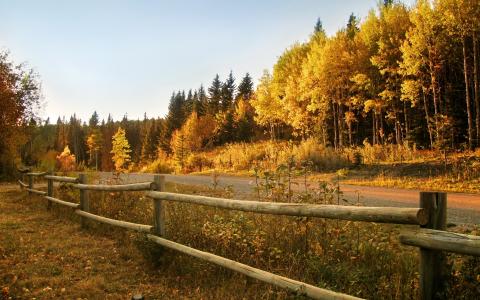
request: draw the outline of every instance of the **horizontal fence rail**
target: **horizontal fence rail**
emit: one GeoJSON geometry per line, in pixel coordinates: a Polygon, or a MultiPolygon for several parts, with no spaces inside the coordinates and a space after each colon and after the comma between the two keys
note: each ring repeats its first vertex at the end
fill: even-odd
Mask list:
{"type": "Polygon", "coordinates": [[[72,186],[81,190],[85,190],[108,191],[142,191],[149,190],[155,185],[151,182],[145,182],[143,183],[124,184],[120,185],[105,185],[83,184],[75,184],[72,186]]]}
{"type": "Polygon", "coordinates": [[[324,205],[293,203],[281,203],[237,200],[191,195],[187,195],[171,193],[150,191],[145,194],[149,197],[156,199],[196,204],[226,209],[269,214],[308,217],[316,217],[357,221],[404,224],[418,224],[422,225],[426,223],[428,218],[423,209],[417,208],[375,207],[344,206],[334,205],[324,205]]]}
{"type": "Polygon", "coordinates": [[[430,229],[417,229],[417,230],[401,233],[399,239],[404,244],[423,248],[427,249],[445,251],[476,256],[480,256],[480,236],[476,236],[430,229]]]}
{"type": "Polygon", "coordinates": [[[20,180],[18,180],[18,184],[19,183],[21,187],[25,188],[28,187],[28,184],[24,183],[20,180]]]}
{"type": "Polygon", "coordinates": [[[346,299],[344,300],[362,299],[342,293],[338,293],[284,277],[268,272],[219,256],[192,248],[154,235],[148,234],[148,239],[160,245],[189,255],[221,266],[259,280],[265,282],[293,291],[300,295],[305,295],[315,299],[346,299]]]}
{"type": "Polygon", "coordinates": [[[74,212],[78,215],[103,223],[128,229],[137,231],[141,232],[145,232],[150,233],[153,227],[153,226],[122,221],[109,218],[85,212],[81,210],[77,210],[74,212]]]}
{"type": "Polygon", "coordinates": [[[44,178],[48,180],[51,180],[59,182],[74,183],[78,183],[78,178],[74,177],[58,176],[50,175],[46,175],[44,178]]]}
{"type": "Polygon", "coordinates": [[[44,198],[52,202],[66,206],[73,208],[78,208],[79,206],[79,204],[65,201],[60,199],[48,196],[44,196],[44,198]]]}
{"type": "Polygon", "coordinates": [[[25,190],[31,193],[40,195],[42,196],[47,194],[47,192],[33,189],[31,188],[26,188],[25,190]]]}
{"type": "Polygon", "coordinates": [[[31,176],[37,177],[46,175],[47,174],[49,173],[45,172],[29,172],[31,173],[26,173],[26,175],[31,176]]]}

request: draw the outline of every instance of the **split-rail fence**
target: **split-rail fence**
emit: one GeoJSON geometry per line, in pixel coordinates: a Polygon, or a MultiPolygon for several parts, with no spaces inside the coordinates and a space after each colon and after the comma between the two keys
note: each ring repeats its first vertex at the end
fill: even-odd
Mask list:
{"type": "Polygon", "coordinates": [[[20,187],[29,193],[42,196],[48,201],[47,208],[50,209],[52,202],[72,208],[81,218],[82,226],[85,226],[88,219],[127,229],[145,233],[148,239],[160,245],[221,266],[248,276],[315,299],[360,299],[353,296],[321,288],[262,270],[210,253],[199,250],[165,239],[165,212],[162,203],[166,201],[180,202],[226,209],[266,214],[324,218],[357,221],[384,223],[418,225],[416,229],[403,232],[399,236],[401,243],[420,248],[420,299],[434,299],[437,292],[441,289],[445,266],[444,251],[468,255],[480,256],[480,236],[460,234],[446,231],[447,201],[447,194],[436,192],[420,192],[419,208],[379,207],[369,207],[269,202],[235,200],[165,192],[165,181],[163,175],[154,175],[153,182],[113,185],[88,184],[86,174],[81,174],[77,177],[55,176],[51,173],[23,173],[23,179],[18,181],[20,187]],[[90,213],[88,191],[145,191],[147,197],[152,198],[154,207],[153,226],[117,220],[90,213]],[[79,204],[66,201],[53,197],[54,182],[67,183],[80,190],[80,199],[79,204]],[[47,191],[34,189],[34,177],[42,177],[47,180],[47,191]],[[25,175],[29,179],[25,184],[25,175]]]}

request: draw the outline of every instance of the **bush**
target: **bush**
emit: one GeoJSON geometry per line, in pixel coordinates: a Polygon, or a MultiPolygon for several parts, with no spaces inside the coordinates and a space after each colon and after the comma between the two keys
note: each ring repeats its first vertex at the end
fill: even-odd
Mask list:
{"type": "Polygon", "coordinates": [[[169,160],[158,158],[151,163],[143,167],[140,171],[146,173],[172,173],[174,169],[169,160]]]}
{"type": "Polygon", "coordinates": [[[204,168],[210,168],[213,166],[213,162],[207,158],[205,154],[201,153],[191,153],[187,158],[185,167],[187,172],[192,172],[197,171],[201,172],[204,168]]]}

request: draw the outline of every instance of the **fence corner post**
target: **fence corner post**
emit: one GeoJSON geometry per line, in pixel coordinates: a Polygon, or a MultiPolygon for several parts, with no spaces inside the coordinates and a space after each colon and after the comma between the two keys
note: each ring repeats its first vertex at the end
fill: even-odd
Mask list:
{"type": "MultiPolygon", "coordinates": [[[[33,189],[34,185],[33,178],[33,176],[29,174],[27,174],[28,178],[28,187],[29,189],[33,189]]],[[[32,195],[32,192],[30,191],[27,193],[30,195],[32,195]]]]}
{"type": "MultiPolygon", "coordinates": [[[[47,196],[49,197],[53,197],[53,180],[51,179],[47,179],[47,196]]],[[[50,200],[48,200],[47,203],[47,210],[50,210],[52,205],[50,200]]],[[[51,175],[53,175],[54,174],[52,169],[46,174],[51,175]]]]}
{"type": "MultiPolygon", "coordinates": [[[[88,191],[83,189],[80,189],[80,210],[87,212],[89,211],[88,191]]],[[[85,173],[81,173],[78,178],[78,182],[81,184],[86,184],[87,182],[87,176],[85,173]]],[[[81,217],[81,227],[86,229],[87,225],[87,220],[85,217],[81,217]]]]}
{"type": "MultiPolygon", "coordinates": [[[[446,255],[441,251],[420,248],[420,299],[427,300],[436,299],[438,294],[442,292],[444,287],[444,280],[447,267],[446,266],[446,255]]],[[[439,192],[420,192],[420,207],[426,210],[428,217],[428,223],[420,227],[439,230],[446,230],[447,208],[447,194],[439,192]]]]}
{"type": "MultiPolygon", "coordinates": [[[[154,203],[154,233],[159,236],[165,236],[165,213],[163,205],[162,200],[157,199],[153,199],[154,203]]],[[[163,175],[155,174],[152,188],[156,191],[165,191],[165,178],[163,175]]]]}

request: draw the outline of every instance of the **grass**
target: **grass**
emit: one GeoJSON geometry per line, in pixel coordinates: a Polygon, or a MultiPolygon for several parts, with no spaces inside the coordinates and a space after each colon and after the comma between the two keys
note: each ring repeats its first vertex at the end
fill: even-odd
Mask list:
{"type": "MultiPolygon", "coordinates": [[[[22,195],[15,189],[1,187],[0,202],[0,281],[5,297],[47,299],[55,298],[124,299],[139,291],[149,299],[298,299],[298,296],[193,258],[152,245],[141,235],[91,222],[87,230],[81,229],[79,219],[69,210],[56,206],[50,211],[45,210],[45,201],[38,197],[22,195]]],[[[329,289],[367,298],[386,299],[415,299],[418,295],[418,255],[416,249],[398,244],[398,233],[404,226],[253,214],[170,202],[165,205],[167,238],[196,248],[230,258],[252,266],[329,289]]],[[[90,192],[91,212],[109,217],[151,225],[152,215],[152,201],[143,197],[143,193],[112,193],[90,192]]],[[[449,280],[449,294],[467,298],[480,293],[479,263],[469,258],[450,256],[455,271],[449,280]]],[[[279,185],[269,187],[260,194],[261,200],[321,203],[336,203],[334,188],[327,184],[324,190],[287,194],[285,188],[279,185]]],[[[167,190],[175,192],[227,197],[233,196],[229,191],[169,184],[167,190]]],[[[56,196],[71,201],[78,199],[77,192],[64,186],[58,190],[56,196]]],[[[478,234],[478,228],[469,228],[471,234],[478,234]]]]}
{"type": "Polygon", "coordinates": [[[201,170],[194,165],[189,165],[186,171],[198,175],[210,175],[214,172],[237,176],[254,176],[256,169],[270,172],[274,172],[279,168],[290,166],[294,170],[293,174],[303,176],[302,170],[308,164],[309,177],[312,181],[323,180],[329,181],[336,180],[338,172],[342,173],[341,180],[347,184],[444,191],[455,192],[480,193],[480,150],[467,152],[453,152],[446,155],[438,152],[425,150],[417,150],[414,145],[371,145],[367,143],[360,147],[348,148],[338,151],[322,146],[310,139],[299,143],[266,141],[254,143],[240,143],[227,145],[208,152],[196,154],[205,158],[210,163],[204,163],[201,170]]]}

